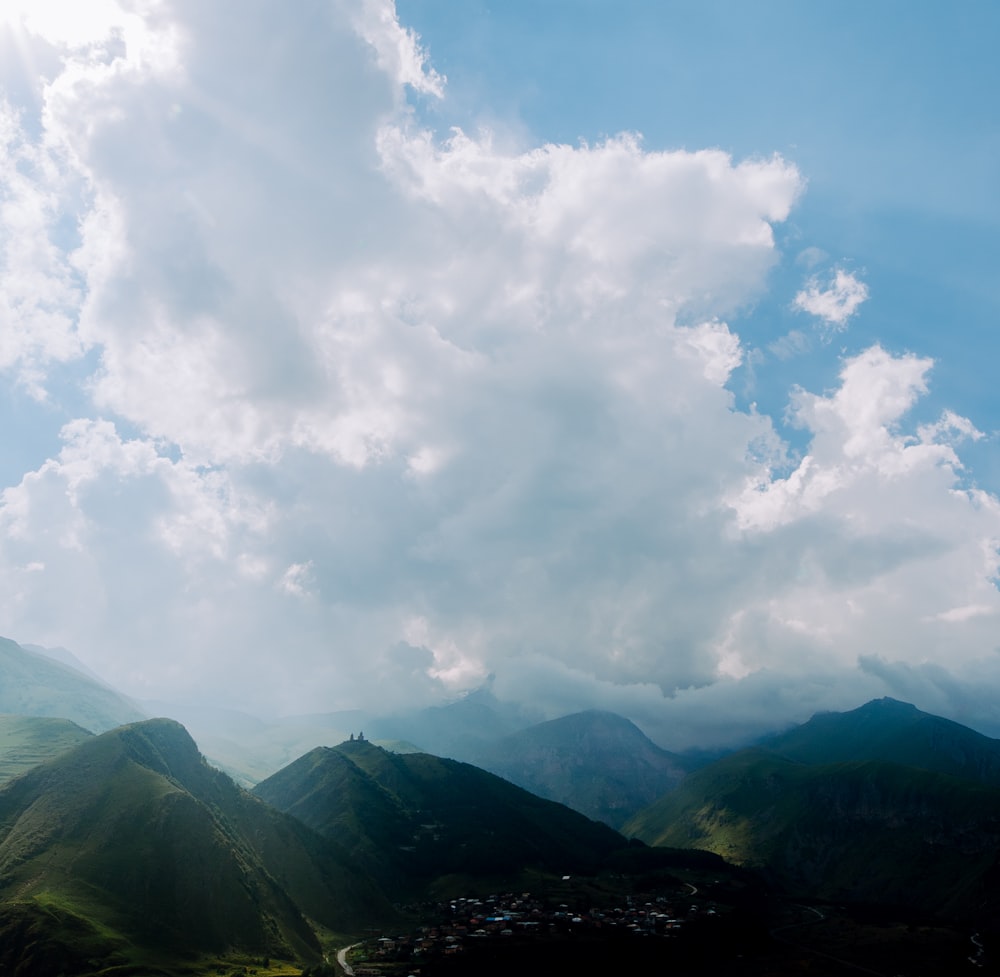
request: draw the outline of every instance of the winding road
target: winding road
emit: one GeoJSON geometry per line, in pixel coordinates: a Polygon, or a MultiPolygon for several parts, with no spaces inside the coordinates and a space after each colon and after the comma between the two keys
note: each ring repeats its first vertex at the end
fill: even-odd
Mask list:
{"type": "Polygon", "coordinates": [[[338,950],[336,956],[337,962],[347,977],[354,977],[354,969],[347,961],[347,953],[356,946],[361,945],[357,943],[342,948],[338,950]]]}

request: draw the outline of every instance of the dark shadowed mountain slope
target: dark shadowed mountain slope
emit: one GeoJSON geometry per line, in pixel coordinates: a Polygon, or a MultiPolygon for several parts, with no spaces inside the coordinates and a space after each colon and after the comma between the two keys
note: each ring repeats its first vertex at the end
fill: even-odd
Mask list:
{"type": "Polygon", "coordinates": [[[61,718],[72,720],[89,731],[97,733],[145,718],[131,702],[108,687],[69,666],[44,655],[24,649],[16,642],[0,637],[0,713],[61,718]]]}
{"type": "Polygon", "coordinates": [[[741,865],[761,868],[776,885],[797,896],[904,906],[954,917],[984,919],[1000,907],[1000,791],[963,779],[893,763],[872,760],[833,764],[804,764],[761,750],[747,749],[690,774],[680,786],[630,820],[623,831],[649,844],[706,849],[741,865]]]}
{"type": "Polygon", "coordinates": [[[485,750],[476,758],[478,765],[538,795],[564,804],[590,817],[618,828],[631,816],[677,785],[686,774],[680,758],[656,746],[631,721],[613,713],[593,710],[578,713],[530,727],[503,738],[493,748],[485,750]]]}
{"type": "MultiPolygon", "coordinates": [[[[79,952],[81,946],[104,966],[119,964],[166,966],[187,955],[239,948],[272,956],[315,960],[320,952],[314,924],[343,932],[390,911],[381,895],[339,850],[294,819],[278,813],[234,785],[225,775],[207,765],[183,727],[171,720],[152,720],[113,730],[36,767],[0,789],[0,973],[28,949],[42,961],[24,974],[47,973],[45,960],[79,952]]],[[[80,972],[71,961],[60,966],[67,974],[80,972]]]]}
{"type": "Polygon", "coordinates": [[[813,764],[865,760],[889,761],[1000,786],[1000,740],[989,738],[960,724],[919,710],[912,705],[889,698],[881,698],[845,713],[820,713],[799,727],[763,740],[760,745],[769,751],[796,761],[813,764]]]}
{"type": "Polygon", "coordinates": [[[50,759],[92,737],[91,733],[69,720],[39,717],[0,715],[0,785],[40,763],[50,759]]]}
{"type": "Polygon", "coordinates": [[[365,741],[349,741],[335,748],[317,748],[258,785],[253,792],[279,809],[295,815],[306,824],[361,855],[379,880],[414,891],[441,877],[454,874],[485,878],[513,878],[525,867],[561,873],[593,872],[610,853],[626,844],[620,834],[561,805],[540,798],[477,767],[427,754],[392,754],[365,741]]]}

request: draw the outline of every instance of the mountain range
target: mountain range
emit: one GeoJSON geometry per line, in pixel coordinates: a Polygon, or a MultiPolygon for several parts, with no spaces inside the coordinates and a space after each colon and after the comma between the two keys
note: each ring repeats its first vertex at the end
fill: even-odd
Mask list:
{"type": "Polygon", "coordinates": [[[246,787],[253,786],[314,747],[340,742],[348,737],[348,730],[368,730],[369,740],[396,753],[421,752],[476,765],[546,799],[556,801],[617,829],[632,815],[681,781],[691,764],[687,759],[658,747],[632,722],[611,712],[590,710],[544,722],[533,722],[520,711],[497,701],[488,690],[479,690],[445,705],[412,711],[400,716],[376,717],[355,712],[291,717],[264,722],[242,714],[174,708],[171,712],[187,724],[206,755],[246,787]]]}
{"type": "Polygon", "coordinates": [[[608,712],[588,711],[541,723],[516,708],[498,701],[487,688],[475,691],[448,704],[387,717],[348,712],[264,719],[232,710],[151,701],[134,704],[73,664],[76,660],[62,648],[56,662],[50,650],[32,650],[0,638],[0,713],[69,718],[93,733],[155,715],[168,715],[183,723],[210,761],[248,789],[314,748],[346,741],[352,730],[368,730],[369,739],[396,752],[424,752],[477,765],[528,790],[617,828],[635,813],[680,781],[689,765],[683,758],[659,748],[629,720],[608,712]]]}
{"type": "Polygon", "coordinates": [[[593,873],[612,852],[625,846],[619,833],[560,804],[542,799],[478,767],[427,754],[394,754],[363,740],[351,740],[333,748],[317,748],[253,788],[255,795],[358,855],[367,870],[385,886],[412,894],[440,889],[440,881],[457,877],[490,878],[510,884],[526,869],[558,874],[593,873]]]}
{"type": "Polygon", "coordinates": [[[734,863],[759,869],[783,890],[803,897],[904,906],[940,914],[985,920],[1000,907],[1000,793],[995,779],[999,742],[891,699],[880,699],[847,713],[819,715],[800,727],[769,738],[755,748],[739,751],[690,774],[680,786],[627,821],[622,831],[649,844],[696,848],[715,852],[734,863]]]}
{"type": "Polygon", "coordinates": [[[452,897],[463,890],[523,891],[543,879],[586,878],[671,878],[698,867],[686,889],[710,888],[725,876],[723,858],[763,879],[782,906],[823,899],[837,906],[873,905],[976,927],[989,941],[1000,901],[1000,742],[891,698],[875,700],[849,712],[825,714],[699,767],[660,748],[624,717],[592,711],[536,724],[484,693],[391,723],[355,713],[270,721],[216,712],[194,718],[219,732],[241,728],[244,746],[283,728],[280,752],[306,747],[249,791],[204,759],[194,739],[175,719],[131,719],[137,708],[93,677],[12,642],[0,642],[0,709],[23,713],[0,715],[0,975],[216,973],[241,955],[322,965],[327,948],[370,925],[401,923],[400,904],[452,897]],[[305,745],[313,735],[336,741],[342,726],[363,721],[372,734],[429,732],[444,747],[451,728],[454,752],[476,757],[478,764],[426,753],[394,740],[390,750],[354,734],[335,745],[305,745]]]}

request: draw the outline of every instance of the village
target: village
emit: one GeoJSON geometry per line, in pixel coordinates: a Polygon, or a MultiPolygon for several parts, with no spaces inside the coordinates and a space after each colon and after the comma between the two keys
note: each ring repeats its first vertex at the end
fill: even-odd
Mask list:
{"type": "Polygon", "coordinates": [[[627,895],[620,906],[580,908],[534,896],[529,892],[459,898],[430,907],[426,918],[436,920],[407,935],[381,935],[351,948],[350,959],[355,977],[376,977],[397,971],[399,965],[406,965],[406,973],[418,972],[422,964],[486,949],[482,944],[500,941],[519,944],[576,942],[580,941],[644,939],[672,940],[696,919],[703,924],[719,914],[714,903],[697,901],[698,889],[690,883],[681,883],[682,889],[641,899],[627,895]]]}

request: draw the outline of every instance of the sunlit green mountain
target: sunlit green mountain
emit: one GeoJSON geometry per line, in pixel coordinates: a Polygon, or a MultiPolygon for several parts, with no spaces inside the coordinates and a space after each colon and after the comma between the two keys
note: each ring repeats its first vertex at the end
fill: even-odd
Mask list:
{"type": "Polygon", "coordinates": [[[69,720],[39,717],[0,715],[0,785],[40,763],[52,758],[90,738],[93,734],[69,720]]]}
{"type": "Polygon", "coordinates": [[[982,918],[1000,905],[1000,791],[990,783],[996,741],[891,700],[878,700],[850,713],[821,715],[800,728],[766,740],[763,747],[737,752],[689,775],[680,786],[629,820],[623,831],[650,844],[706,849],[738,864],[760,868],[784,891],[834,900],[899,905],[951,916],[982,918]]]}
{"type": "Polygon", "coordinates": [[[228,777],[207,765],[183,727],[171,720],[152,720],[123,727],[93,738],[32,769],[0,789],[0,972],[33,975],[89,973],[108,966],[176,966],[179,961],[240,949],[278,957],[317,960],[320,954],[319,931],[346,931],[366,921],[392,914],[379,891],[344,853],[294,819],[281,814],[235,786],[228,777]]]}

